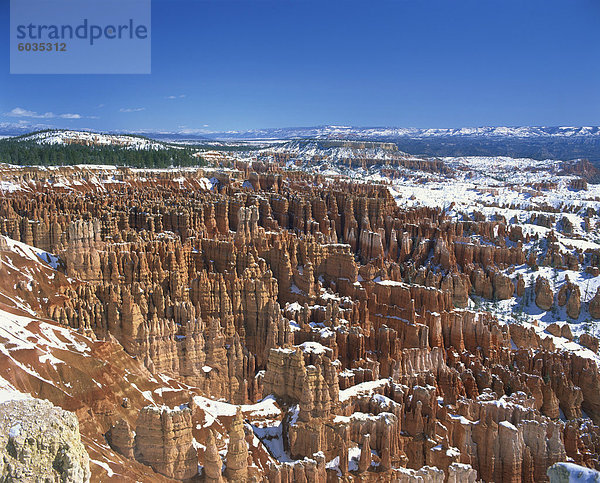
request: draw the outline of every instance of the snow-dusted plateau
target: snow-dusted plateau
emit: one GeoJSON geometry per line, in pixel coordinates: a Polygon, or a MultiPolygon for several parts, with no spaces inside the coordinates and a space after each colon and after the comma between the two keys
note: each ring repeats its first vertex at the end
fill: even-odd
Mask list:
{"type": "Polygon", "coordinates": [[[37,132],[11,140],[46,149],[74,145],[91,150],[102,147],[136,151],[187,150],[202,166],[152,168],[89,164],[85,152],[74,166],[0,166],[0,411],[3,415],[0,478],[34,477],[46,461],[53,462],[45,477],[73,481],[371,481],[476,482],[600,481],[600,215],[600,171],[596,163],[574,157],[554,159],[495,156],[416,156],[402,151],[394,138],[462,137],[555,139],[600,137],[599,128],[483,128],[479,130],[363,130],[330,125],[295,135],[290,131],[241,133],[182,144],[129,135],[66,131],[37,132]],[[42,408],[65,425],[46,445],[36,443],[47,428],[29,424],[42,408]]]}

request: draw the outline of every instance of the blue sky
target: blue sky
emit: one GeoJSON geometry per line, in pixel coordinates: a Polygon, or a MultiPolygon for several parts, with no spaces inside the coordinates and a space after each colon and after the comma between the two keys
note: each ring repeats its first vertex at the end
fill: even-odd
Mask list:
{"type": "Polygon", "coordinates": [[[600,125],[600,3],[596,0],[451,0],[373,0],[357,2],[352,0],[152,0],[152,75],[9,75],[9,1],[1,0],[0,25],[5,39],[1,48],[0,95],[0,125],[21,124],[105,130],[220,130],[339,124],[360,126],[453,127],[492,125],[600,125]]]}

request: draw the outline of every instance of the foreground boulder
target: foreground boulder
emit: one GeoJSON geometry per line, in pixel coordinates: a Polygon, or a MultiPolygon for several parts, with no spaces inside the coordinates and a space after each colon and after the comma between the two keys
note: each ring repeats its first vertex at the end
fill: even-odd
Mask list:
{"type": "Polygon", "coordinates": [[[29,399],[28,400],[8,401],[0,404],[0,480],[16,482],[46,481],[90,482],[89,457],[81,441],[78,420],[74,414],[57,407],[45,400],[29,399]]]}
{"type": "Polygon", "coordinates": [[[571,463],[561,462],[563,463],[556,463],[547,469],[547,474],[551,483],[568,483],[572,482],[587,483],[595,483],[600,482],[600,472],[578,465],[571,463]]]}

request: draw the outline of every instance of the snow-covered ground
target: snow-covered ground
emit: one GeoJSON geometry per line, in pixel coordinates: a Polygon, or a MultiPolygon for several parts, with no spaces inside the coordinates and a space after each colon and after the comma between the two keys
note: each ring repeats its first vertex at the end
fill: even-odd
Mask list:
{"type": "Polygon", "coordinates": [[[12,384],[0,377],[0,404],[8,401],[15,400],[31,399],[32,398],[30,394],[23,393],[15,389],[12,384]]]}
{"type": "Polygon", "coordinates": [[[9,249],[22,256],[30,260],[37,262],[42,261],[55,269],[58,267],[59,259],[57,256],[40,249],[15,240],[5,236],[0,235],[3,238],[9,249]]]}
{"type": "MultiPolygon", "coordinates": [[[[576,337],[585,332],[600,336],[600,322],[591,319],[587,304],[600,288],[600,277],[586,271],[593,259],[591,253],[600,250],[600,184],[587,183],[587,189],[574,189],[577,176],[564,174],[565,164],[559,160],[477,156],[428,159],[411,156],[393,149],[384,143],[366,145],[335,143],[331,145],[317,141],[294,141],[261,151],[265,159],[273,161],[272,152],[289,155],[284,168],[318,173],[333,182],[346,177],[356,182],[383,184],[400,207],[407,209],[422,207],[440,208],[449,219],[457,222],[482,219],[505,223],[508,229],[519,227],[525,237],[530,237],[522,243],[524,254],[534,253],[539,260],[548,248],[547,238],[551,233],[556,239],[555,245],[562,254],[569,254],[580,259],[579,271],[558,269],[542,265],[531,267],[525,264],[503,271],[513,279],[522,274],[526,283],[526,296],[493,303],[474,297],[471,305],[489,310],[506,322],[531,323],[545,336],[544,328],[552,322],[569,322],[576,337]],[[548,311],[539,310],[531,294],[537,276],[548,278],[555,296],[568,278],[570,282],[579,286],[582,304],[579,317],[575,320],[567,317],[566,308],[557,305],[548,311]],[[369,159],[363,167],[349,167],[342,159],[369,159]],[[416,165],[413,161],[432,162],[426,171],[408,167],[416,165]],[[444,165],[441,173],[433,162],[444,165]],[[565,229],[565,219],[570,227],[565,229]]],[[[577,129],[573,128],[548,129],[544,128],[478,128],[451,134],[498,136],[509,134],[524,136],[575,136],[599,132],[596,128],[577,129]]],[[[518,244],[508,240],[475,238],[474,242],[488,243],[510,247],[518,244]]],[[[425,135],[446,135],[448,130],[435,130],[425,135]]],[[[569,349],[569,344],[557,340],[556,346],[569,349]]],[[[344,132],[351,128],[342,126],[335,128],[344,132]]]]}
{"type": "Polygon", "coordinates": [[[214,400],[200,396],[194,396],[194,403],[199,407],[204,410],[205,418],[204,427],[209,427],[218,417],[223,416],[234,417],[238,408],[246,415],[251,418],[259,418],[276,417],[280,415],[281,411],[277,405],[273,396],[269,396],[257,403],[253,404],[237,406],[226,402],[214,400]]]}
{"type": "Polygon", "coordinates": [[[155,150],[164,149],[164,144],[153,140],[136,136],[98,133],[85,131],[54,130],[44,131],[21,137],[18,139],[24,141],[33,141],[39,144],[52,145],[80,144],[94,146],[117,146],[137,150],[155,150]]]}
{"type": "MultiPolygon", "coordinates": [[[[579,251],[600,250],[600,184],[588,184],[587,190],[574,190],[569,186],[574,177],[558,175],[558,162],[505,158],[447,158],[443,161],[455,169],[456,177],[440,179],[430,175],[426,182],[409,177],[391,182],[389,190],[399,206],[412,207],[425,206],[443,208],[450,218],[459,221],[474,217],[475,212],[483,214],[487,220],[505,220],[508,227],[515,226],[521,227],[523,234],[538,238],[522,244],[526,253],[532,251],[538,255],[542,252],[546,243],[544,239],[552,230],[561,253],[577,255],[579,251]],[[553,220],[550,228],[538,225],[532,217],[539,215],[551,216],[553,220]],[[561,232],[562,217],[568,218],[573,227],[570,233],[561,232]],[[585,220],[590,210],[595,215],[589,218],[590,228],[585,229],[585,220]],[[542,190],[535,187],[542,183],[554,183],[548,188],[542,190]]],[[[556,307],[550,311],[542,311],[535,304],[532,297],[515,297],[509,300],[485,304],[487,309],[497,314],[501,319],[512,318],[519,312],[519,318],[526,319],[542,328],[553,322],[570,321],[574,335],[589,332],[600,336],[600,324],[592,320],[585,304],[595,295],[600,286],[600,277],[585,273],[585,261],[579,271],[555,269],[547,266],[531,267],[524,265],[511,268],[507,273],[513,278],[520,274],[525,278],[527,290],[533,291],[533,284],[539,275],[548,279],[555,295],[565,282],[566,277],[580,288],[582,308],[579,318],[574,320],[568,318],[565,307],[556,307]]],[[[506,241],[508,247],[512,242],[506,241]]]]}

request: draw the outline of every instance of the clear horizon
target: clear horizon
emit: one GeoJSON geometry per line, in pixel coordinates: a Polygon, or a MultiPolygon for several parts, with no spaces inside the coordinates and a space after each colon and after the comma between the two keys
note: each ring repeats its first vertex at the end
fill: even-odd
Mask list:
{"type": "MultiPolygon", "coordinates": [[[[99,131],[210,132],[330,125],[361,127],[452,128],[495,126],[600,126],[600,64],[597,60],[600,48],[600,5],[590,0],[517,2],[445,1],[415,2],[380,0],[371,3],[333,0],[322,5],[311,0],[289,3],[267,0],[257,2],[227,1],[154,0],[152,10],[152,75],[9,75],[7,48],[1,52],[5,67],[0,76],[0,127],[87,129],[99,131]]],[[[4,2],[0,10],[0,23],[8,32],[9,16],[8,2],[4,2]]]]}

